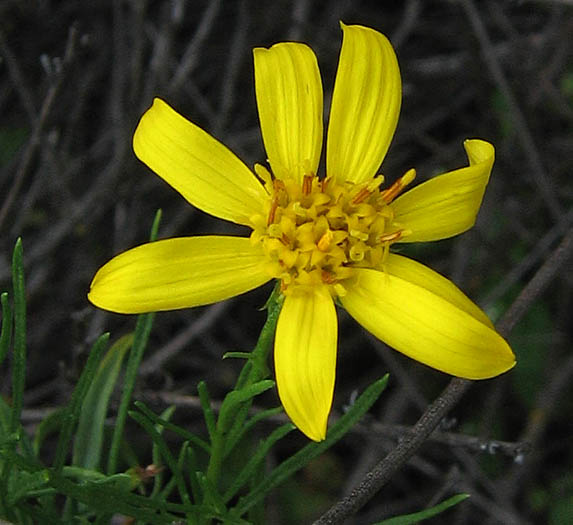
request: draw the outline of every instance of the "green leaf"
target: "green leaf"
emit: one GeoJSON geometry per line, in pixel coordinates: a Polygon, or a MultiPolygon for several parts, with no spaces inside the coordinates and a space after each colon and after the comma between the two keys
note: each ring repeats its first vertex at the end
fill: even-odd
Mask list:
{"type": "Polygon", "coordinates": [[[0,398],[0,441],[10,434],[10,426],[11,408],[1,396],[0,398]]]}
{"type": "Polygon", "coordinates": [[[227,352],[223,355],[223,359],[233,358],[244,359],[249,359],[252,357],[251,352],[229,351],[231,352],[227,352]]]}
{"type": "Polygon", "coordinates": [[[132,517],[147,523],[162,525],[170,524],[179,519],[179,515],[167,514],[166,509],[176,507],[176,505],[154,500],[128,492],[119,491],[114,487],[99,483],[76,483],[58,474],[55,470],[50,470],[50,484],[62,494],[72,498],[98,512],[109,513],[111,508],[117,513],[132,517]],[[157,511],[161,512],[160,516],[157,511]]]}
{"type": "Polygon", "coordinates": [[[109,334],[105,333],[97,339],[92,348],[83,371],[72,394],[70,402],[63,417],[63,421],[62,428],[58,442],[54,462],[54,466],[57,471],[61,470],[64,465],[68,451],[68,446],[71,439],[76,424],[79,418],[82,405],[85,397],[97,371],[98,364],[105,349],[109,338],[109,334]]]}
{"type": "Polygon", "coordinates": [[[296,428],[292,423],[286,423],[273,431],[258,447],[245,466],[241,471],[234,479],[231,485],[224,494],[223,500],[228,503],[237,493],[254,475],[259,465],[263,461],[270,449],[277,441],[281,439],[287,434],[296,428]]]}
{"type": "Polygon", "coordinates": [[[22,407],[25,384],[26,362],[26,304],[23,261],[23,251],[21,238],[19,238],[15,245],[12,262],[12,274],[14,294],[14,340],[12,368],[12,404],[11,423],[10,427],[12,432],[16,432],[20,427],[20,418],[22,407]]]}
{"type": "Polygon", "coordinates": [[[221,407],[217,424],[217,429],[222,432],[226,432],[233,420],[241,404],[247,401],[273,387],[275,383],[271,380],[263,380],[246,387],[240,390],[235,390],[226,395],[221,407]]]}
{"type": "Polygon", "coordinates": [[[5,292],[0,295],[2,314],[2,321],[0,335],[0,367],[8,352],[12,335],[12,312],[8,300],[8,294],[5,292]]]}
{"type": "Polygon", "coordinates": [[[158,427],[162,427],[175,433],[185,440],[189,441],[194,445],[202,449],[209,454],[210,450],[210,445],[202,439],[181,427],[170,422],[164,417],[155,415],[142,401],[135,401],[134,404],[140,411],[158,427]]]}
{"type": "Polygon", "coordinates": [[[189,495],[181,472],[177,467],[177,463],[161,434],[155,428],[152,422],[138,412],[130,411],[129,414],[134,420],[142,426],[149,435],[158,449],[164,461],[171,471],[176,481],[177,487],[179,492],[179,496],[185,505],[191,507],[189,495]]]}
{"type": "Polygon", "coordinates": [[[227,513],[227,509],[222,497],[219,493],[214,485],[213,485],[205,474],[201,472],[196,472],[197,479],[204,495],[205,506],[212,507],[215,515],[224,515],[227,513]]]}
{"type": "Polygon", "coordinates": [[[91,383],[82,404],[78,426],[74,442],[73,465],[89,469],[97,469],[100,463],[105,424],[109,401],[117,380],[123,360],[133,341],[133,334],[127,334],[114,343],[103,358],[91,383]]]}
{"type": "Polygon", "coordinates": [[[462,493],[451,497],[450,498],[435,506],[416,513],[390,518],[373,524],[374,525],[409,525],[417,523],[435,516],[463,501],[469,497],[469,494],[462,493]]]}
{"type": "Polygon", "coordinates": [[[46,486],[48,479],[45,471],[34,472],[16,471],[11,477],[9,483],[8,496],[7,501],[9,505],[15,505],[19,500],[27,497],[30,492],[35,491],[46,486]]]}
{"type": "Polygon", "coordinates": [[[211,407],[210,403],[210,399],[205,381],[200,381],[197,386],[198,393],[200,402],[203,412],[204,418],[207,428],[210,440],[213,442],[216,432],[216,421],[214,412],[211,407]]]}
{"type": "Polygon", "coordinates": [[[122,393],[111,443],[107,466],[108,475],[116,472],[122,438],[129,407],[134,389],[138,371],[148,341],[152,326],[154,317],[153,313],[138,315],[136,325],[133,337],[133,341],[124,377],[124,381],[122,393]]]}
{"type": "Polygon", "coordinates": [[[387,373],[384,377],[370,385],[343,416],[330,428],[324,441],[310,443],[298,452],[283,462],[276,468],[245,496],[239,500],[238,504],[230,513],[235,516],[241,516],[255,505],[264,499],[265,495],[305,466],[311,460],[321,454],[341,439],[370,408],[378,398],[386,386],[388,379],[387,373]]]}
{"type": "Polygon", "coordinates": [[[64,407],[55,410],[45,417],[39,424],[34,435],[33,448],[35,455],[38,456],[42,445],[45,439],[62,427],[63,422],[67,413],[67,409],[64,407]]]}
{"type": "MultiPolygon", "coordinates": [[[[240,440],[260,421],[274,415],[277,415],[283,412],[282,406],[281,406],[261,411],[256,414],[245,423],[245,418],[238,417],[236,423],[234,423],[227,435],[224,454],[225,458],[229,454],[240,440]]],[[[244,408],[249,409],[250,405],[245,405],[244,408]]]]}

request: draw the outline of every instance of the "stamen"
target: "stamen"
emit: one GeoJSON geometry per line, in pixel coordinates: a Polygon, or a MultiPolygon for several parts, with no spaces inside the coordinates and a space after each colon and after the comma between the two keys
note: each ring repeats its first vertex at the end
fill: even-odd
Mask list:
{"type": "Polygon", "coordinates": [[[332,272],[323,269],[321,273],[321,277],[323,282],[327,284],[334,284],[336,281],[336,276],[332,272]]]}
{"type": "Polygon", "coordinates": [[[357,204],[363,201],[371,195],[373,193],[366,187],[364,187],[356,194],[352,200],[352,204],[357,204]]]}
{"type": "Polygon", "coordinates": [[[310,173],[311,174],[305,174],[303,177],[302,187],[302,191],[303,195],[308,195],[311,193],[312,189],[312,183],[314,178],[314,174],[310,173]]]}
{"type": "Polygon", "coordinates": [[[334,235],[332,231],[331,230],[327,230],[321,237],[318,242],[317,246],[320,251],[325,252],[329,249],[333,239],[334,235]]]}
{"type": "Polygon", "coordinates": [[[404,230],[398,230],[398,231],[391,233],[385,234],[379,237],[378,241],[382,243],[385,242],[389,242],[394,241],[402,237],[404,232],[404,230]]]}
{"type": "Polygon", "coordinates": [[[380,194],[383,200],[388,204],[394,200],[403,190],[403,189],[415,179],[416,174],[415,169],[410,169],[401,177],[397,180],[387,189],[381,192],[380,194]]]}
{"type": "Polygon", "coordinates": [[[384,179],[383,175],[378,175],[371,180],[368,184],[359,190],[352,200],[352,204],[358,204],[368,198],[380,185],[384,179]]]}
{"type": "Polygon", "coordinates": [[[267,226],[271,225],[275,219],[276,211],[279,205],[279,193],[287,190],[283,181],[277,179],[273,179],[274,194],[272,198],[271,205],[267,222],[267,226]]]}
{"type": "Polygon", "coordinates": [[[273,185],[273,181],[272,176],[269,170],[261,164],[257,163],[254,166],[254,170],[256,174],[263,182],[266,191],[268,192],[273,185]]]}

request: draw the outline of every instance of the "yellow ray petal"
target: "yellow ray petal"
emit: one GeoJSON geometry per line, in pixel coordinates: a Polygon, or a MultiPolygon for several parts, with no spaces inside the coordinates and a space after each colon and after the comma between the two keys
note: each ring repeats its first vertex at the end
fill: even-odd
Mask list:
{"type": "Polygon", "coordinates": [[[374,176],[387,152],[397,124],[401,102],[401,83],[398,63],[392,46],[385,36],[374,30],[360,26],[348,26],[341,24],[343,31],[343,41],[336,78],[328,127],[326,168],[328,176],[335,177],[340,183],[346,180],[358,183],[366,181],[374,176]]]}
{"type": "Polygon", "coordinates": [[[337,321],[334,303],[325,286],[311,291],[286,296],[278,321],[275,342],[275,371],[279,396],[287,414],[298,428],[311,439],[317,441],[323,440],[326,435],[327,421],[332,403],[335,377],[337,339],[337,321]]]}
{"type": "Polygon", "coordinates": [[[242,224],[250,224],[249,218],[260,212],[268,196],[262,186],[245,164],[226,147],[200,128],[184,118],[163,101],[156,98],[151,108],[143,115],[134,134],[133,145],[136,156],[175,189],[188,201],[198,208],[214,216],[242,224]]]}
{"type": "Polygon", "coordinates": [[[355,282],[340,299],[344,307],[363,327],[395,349],[422,363],[449,374],[469,379],[486,379],[500,374],[515,366],[515,357],[506,341],[494,330],[478,320],[457,305],[423,287],[393,275],[370,269],[357,269],[355,282]]]}
{"type": "Polygon", "coordinates": [[[185,308],[214,303],[244,293],[267,282],[269,277],[262,267],[263,256],[259,246],[253,246],[248,238],[217,236],[206,236],[168,239],[145,244],[127,251],[113,258],[98,271],[93,279],[88,297],[93,304],[101,308],[120,313],[138,313],[185,308]]]}
{"type": "Polygon", "coordinates": [[[384,263],[383,268],[387,273],[425,289],[442,298],[458,308],[466,312],[490,328],[494,329],[493,324],[487,315],[460,290],[453,282],[426,266],[406,257],[392,253],[389,253],[384,263]]]}
{"type": "Polygon", "coordinates": [[[438,176],[411,189],[395,200],[391,205],[394,210],[395,221],[412,233],[399,241],[408,242],[431,241],[451,237],[467,230],[474,225],[492,169],[495,154],[493,145],[481,140],[474,139],[463,142],[471,165],[466,167],[438,176]]]}
{"type": "Polygon", "coordinates": [[[264,144],[273,173],[279,179],[292,177],[301,182],[303,175],[317,172],[322,143],[323,127],[322,117],[323,109],[322,85],[316,57],[308,46],[298,43],[280,43],[268,48],[254,48],[254,64],[256,96],[261,128],[264,144]]]}

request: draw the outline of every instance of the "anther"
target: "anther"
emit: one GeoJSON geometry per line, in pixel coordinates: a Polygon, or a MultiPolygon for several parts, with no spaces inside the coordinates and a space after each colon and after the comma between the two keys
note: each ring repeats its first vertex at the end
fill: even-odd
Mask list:
{"type": "Polygon", "coordinates": [[[398,231],[391,233],[385,234],[379,237],[379,242],[389,242],[394,241],[402,237],[404,232],[404,230],[398,230],[398,231]]]}
{"type": "Polygon", "coordinates": [[[267,226],[271,225],[274,222],[277,208],[279,207],[279,193],[286,190],[284,183],[281,180],[275,179],[273,181],[274,194],[272,198],[270,211],[269,212],[267,223],[267,226]]]}
{"type": "Polygon", "coordinates": [[[327,230],[321,237],[318,242],[317,245],[318,249],[322,252],[326,252],[329,249],[333,239],[334,235],[332,231],[331,230],[327,230]]]}
{"type": "Polygon", "coordinates": [[[314,178],[314,174],[310,173],[311,174],[305,174],[303,177],[302,187],[302,191],[303,195],[308,195],[311,193],[312,189],[312,183],[314,178]]]}
{"type": "Polygon", "coordinates": [[[334,273],[323,269],[321,273],[321,277],[323,282],[326,284],[332,284],[336,283],[336,277],[334,273]]]}
{"type": "Polygon", "coordinates": [[[367,185],[361,188],[352,200],[352,204],[358,204],[368,198],[380,185],[383,182],[384,178],[382,175],[378,175],[371,180],[367,185]]]}
{"type": "Polygon", "coordinates": [[[276,211],[278,207],[279,202],[278,201],[278,196],[275,194],[272,199],[271,203],[271,207],[269,213],[267,222],[267,226],[269,226],[274,222],[275,218],[276,211]]]}
{"type": "Polygon", "coordinates": [[[414,180],[416,175],[415,169],[410,169],[401,177],[397,180],[387,189],[381,192],[380,194],[383,200],[388,204],[394,200],[404,189],[404,188],[414,180]]]}
{"type": "Polygon", "coordinates": [[[352,204],[358,204],[368,198],[372,193],[367,187],[364,187],[356,194],[352,200],[352,204]]]}

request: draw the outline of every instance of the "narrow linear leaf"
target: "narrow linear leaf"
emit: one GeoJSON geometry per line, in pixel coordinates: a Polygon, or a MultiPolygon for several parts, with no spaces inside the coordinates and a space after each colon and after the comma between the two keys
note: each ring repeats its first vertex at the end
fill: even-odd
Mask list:
{"type": "Polygon", "coordinates": [[[22,241],[19,237],[14,248],[12,263],[12,271],[14,302],[14,331],[13,350],[12,373],[12,402],[11,423],[10,428],[12,432],[16,432],[20,427],[20,418],[23,401],[23,396],[25,385],[26,361],[26,304],[22,241]]]}
{"type": "Polygon", "coordinates": [[[150,236],[149,238],[152,242],[156,240],[157,240],[159,227],[161,221],[162,215],[162,209],[158,209],[155,214],[154,218],[150,232],[150,236]]]}
{"type": "Polygon", "coordinates": [[[170,451],[162,436],[155,428],[152,422],[150,421],[138,412],[130,411],[129,414],[132,418],[144,428],[158,448],[164,461],[168,466],[176,480],[177,486],[181,500],[186,504],[190,506],[190,503],[187,488],[181,472],[177,469],[177,463],[170,451]]]}
{"type": "Polygon", "coordinates": [[[252,477],[255,473],[257,468],[264,459],[271,448],[275,443],[296,428],[293,424],[287,423],[274,430],[258,447],[256,451],[251,457],[245,466],[235,478],[232,483],[223,496],[224,503],[229,502],[238,492],[252,477]]]}
{"type": "Polygon", "coordinates": [[[210,399],[205,381],[200,381],[197,386],[198,393],[200,402],[203,412],[204,418],[207,428],[210,440],[213,442],[216,432],[216,422],[215,415],[211,407],[210,399]]]}
{"type": "Polygon", "coordinates": [[[271,380],[263,380],[239,390],[235,390],[226,395],[221,407],[217,424],[218,431],[226,432],[234,418],[240,405],[256,396],[273,387],[275,383],[271,380]]]}
{"type": "MultiPolygon", "coordinates": [[[[226,457],[233,449],[236,445],[258,422],[274,415],[277,415],[283,412],[282,405],[271,409],[267,409],[260,412],[251,417],[245,424],[245,418],[238,417],[236,422],[233,425],[227,435],[225,452],[224,456],[226,457]]],[[[245,405],[247,412],[250,407],[251,406],[245,405]]]]}
{"type": "MultiPolygon", "coordinates": [[[[176,469],[179,474],[184,485],[186,486],[183,478],[182,473],[185,467],[185,463],[188,456],[187,452],[190,448],[189,446],[189,442],[184,442],[180,450],[179,455],[177,462],[176,469]]],[[[182,502],[192,508],[192,503],[190,498],[189,493],[186,488],[182,497],[182,502]]],[[[190,520],[196,521],[197,516],[194,512],[186,517],[190,520]]]]}
{"type": "Polygon", "coordinates": [[[2,315],[2,322],[0,332],[0,367],[8,352],[12,336],[12,311],[9,304],[8,298],[8,294],[5,292],[0,295],[2,315]]]}
{"type": "Polygon", "coordinates": [[[268,475],[250,492],[239,501],[236,507],[232,510],[232,514],[238,516],[242,515],[255,505],[264,499],[265,495],[306,465],[311,460],[321,454],[341,439],[370,408],[375,402],[385,388],[388,380],[388,373],[384,377],[370,385],[343,416],[330,428],[324,441],[310,443],[298,452],[283,462],[268,475]]]}
{"type": "Polygon", "coordinates": [[[213,509],[214,515],[226,515],[227,509],[224,501],[214,485],[213,485],[205,474],[201,472],[196,472],[197,479],[204,495],[204,504],[208,507],[212,507],[213,509]]]}
{"type": "Polygon", "coordinates": [[[409,525],[417,523],[435,516],[454,506],[468,498],[471,495],[463,493],[451,497],[437,505],[428,509],[410,514],[391,518],[378,522],[372,525],[409,525]]]}
{"type": "MultiPolygon", "coordinates": [[[[155,442],[152,447],[152,462],[155,467],[159,467],[153,477],[153,487],[150,496],[152,498],[157,497],[163,485],[163,478],[164,478],[160,452],[155,442]]],[[[168,422],[175,411],[176,407],[174,406],[168,406],[162,413],[157,419],[168,422]]],[[[155,422],[154,421],[157,432],[162,433],[165,427],[162,425],[155,422]]]]}
{"type": "Polygon", "coordinates": [[[199,485],[196,474],[199,470],[195,453],[193,449],[189,448],[187,452],[187,459],[189,478],[189,484],[191,488],[191,493],[192,499],[195,504],[199,504],[202,500],[203,496],[200,485],[199,485]]]}
{"type": "Polygon", "coordinates": [[[167,504],[159,502],[131,493],[118,492],[115,488],[91,483],[87,484],[77,484],[59,475],[54,471],[50,471],[50,485],[57,489],[60,493],[72,498],[99,512],[107,513],[111,507],[116,512],[148,523],[160,525],[172,523],[180,517],[166,512],[167,504]],[[161,510],[161,514],[156,513],[161,510]]]}
{"type": "Polygon", "coordinates": [[[200,447],[208,453],[210,452],[210,445],[194,434],[168,421],[164,417],[158,416],[152,411],[141,401],[135,401],[134,404],[143,414],[155,424],[175,433],[185,440],[189,441],[194,445],[200,447]]]}
{"type": "Polygon", "coordinates": [[[82,404],[89,388],[97,371],[97,366],[106,347],[109,339],[109,333],[105,333],[97,339],[92,348],[83,371],[73,392],[65,414],[63,417],[63,423],[55,454],[54,465],[55,470],[58,471],[62,469],[68,452],[68,448],[74,429],[79,417],[82,404]]]}
{"type": "Polygon", "coordinates": [[[113,434],[112,437],[108,459],[107,470],[108,474],[112,474],[116,472],[119,458],[119,453],[129,407],[132,397],[137,377],[137,373],[148,341],[152,326],[154,317],[153,313],[139,315],[137,319],[133,342],[129,356],[124,377],[124,383],[113,434]]]}
{"type": "Polygon", "coordinates": [[[38,456],[42,445],[46,438],[61,428],[67,412],[67,407],[58,408],[42,419],[38,426],[34,435],[33,446],[34,453],[38,456]]]}
{"type": "Polygon", "coordinates": [[[227,352],[223,355],[223,359],[233,358],[246,359],[250,359],[251,357],[251,352],[229,351],[231,352],[227,352]]]}
{"type": "Polygon", "coordinates": [[[9,404],[0,396],[0,440],[5,439],[7,436],[11,435],[10,430],[11,408],[9,404]]]}
{"type": "Polygon", "coordinates": [[[100,463],[105,424],[109,401],[117,380],[123,360],[133,341],[132,333],[122,337],[112,345],[100,363],[96,373],[90,385],[86,395],[82,403],[79,421],[74,443],[73,465],[89,469],[97,469],[100,463]]]}

